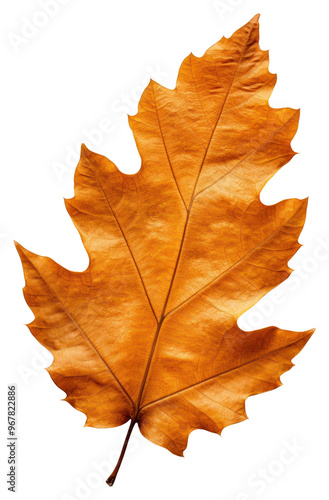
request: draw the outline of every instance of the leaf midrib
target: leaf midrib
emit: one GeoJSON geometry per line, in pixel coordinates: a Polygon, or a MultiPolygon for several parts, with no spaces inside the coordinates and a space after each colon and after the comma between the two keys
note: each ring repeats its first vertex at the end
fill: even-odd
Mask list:
{"type": "Polygon", "coordinates": [[[146,383],[157,342],[165,316],[167,306],[177,271],[187,230],[195,193],[202,170],[214,135],[226,104],[230,92],[234,82],[242,59],[245,53],[255,23],[253,23],[248,35],[247,39],[238,62],[224,100],[217,120],[211,135],[204,155],[199,170],[196,180],[188,209],[180,246],[176,262],[171,281],[167,295],[153,342],[139,393],[136,403],[134,420],[137,421],[140,409],[140,404],[146,383]]]}

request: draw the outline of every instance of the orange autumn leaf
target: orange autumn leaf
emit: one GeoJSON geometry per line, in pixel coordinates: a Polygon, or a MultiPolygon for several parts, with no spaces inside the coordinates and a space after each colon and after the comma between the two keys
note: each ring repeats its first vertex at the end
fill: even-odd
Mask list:
{"type": "Polygon", "coordinates": [[[202,429],[221,434],[223,427],[246,420],[245,403],[246,397],[274,389],[280,385],[280,375],[294,366],[291,360],[303,347],[314,331],[295,332],[270,327],[246,333],[237,326],[238,317],[292,273],[287,263],[299,248],[298,238],[304,224],[307,200],[289,199],[270,206],[260,203],[260,192],[268,180],[295,155],[290,145],[298,126],[299,112],[290,108],[273,109],[267,104],[277,78],[268,71],[268,52],[260,50],[258,15],[228,39],[223,38],[200,57],[188,56],[181,65],[175,90],[168,90],[152,80],[141,97],[137,115],[128,117],[142,161],[141,169],[134,175],[123,174],[110,160],[83,147],[75,176],[75,197],[66,201],[66,207],[81,237],[90,259],[88,267],[83,273],[69,271],[50,259],[34,254],[17,244],[24,269],[26,283],[24,295],[36,318],[29,326],[34,337],[54,355],[54,361],[48,370],[54,382],[67,393],[66,402],[87,415],[86,425],[101,428],[119,426],[130,420],[130,427],[118,464],[107,484],[113,484],[135,423],[146,438],[182,456],[191,430],[202,429]]]}

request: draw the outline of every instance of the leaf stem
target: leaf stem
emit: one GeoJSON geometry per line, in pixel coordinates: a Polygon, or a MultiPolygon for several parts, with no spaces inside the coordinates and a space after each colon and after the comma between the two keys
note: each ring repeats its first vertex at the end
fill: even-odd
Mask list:
{"type": "Polygon", "coordinates": [[[105,482],[110,486],[113,486],[114,483],[118,472],[120,468],[122,461],[124,457],[129,440],[134,426],[136,422],[136,419],[132,419],[125,439],[121,453],[116,466],[112,473],[105,482]]]}

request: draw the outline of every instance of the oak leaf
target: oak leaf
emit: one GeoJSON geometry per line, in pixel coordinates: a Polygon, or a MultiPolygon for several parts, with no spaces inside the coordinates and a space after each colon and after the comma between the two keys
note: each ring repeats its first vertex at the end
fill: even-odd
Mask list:
{"type": "Polygon", "coordinates": [[[132,430],[136,422],[145,438],[182,456],[191,430],[202,429],[221,434],[223,427],[246,420],[245,403],[246,397],[274,389],[280,385],[280,375],[294,366],[291,360],[303,347],[314,331],[294,332],[271,327],[249,332],[240,330],[237,319],[268,292],[288,277],[292,270],[286,264],[299,248],[298,238],[304,224],[307,200],[289,199],[267,207],[260,200],[260,193],[266,182],[295,155],[290,145],[298,126],[299,112],[290,108],[274,109],[267,103],[277,78],[268,71],[268,52],[260,49],[258,15],[228,39],[223,38],[200,57],[191,54],[181,65],[175,90],[168,90],[152,80],[141,97],[137,115],[128,117],[142,161],[141,169],[134,175],[125,175],[108,159],[82,146],[81,157],[75,173],[75,198],[64,201],[91,260],[83,273],[69,271],[50,259],[36,255],[17,244],[26,279],[24,295],[35,316],[29,327],[34,337],[54,355],[54,361],[48,370],[54,382],[67,393],[66,402],[87,415],[86,425],[101,428],[119,426],[130,420],[130,426],[119,463],[107,483],[113,484],[132,430]]]}

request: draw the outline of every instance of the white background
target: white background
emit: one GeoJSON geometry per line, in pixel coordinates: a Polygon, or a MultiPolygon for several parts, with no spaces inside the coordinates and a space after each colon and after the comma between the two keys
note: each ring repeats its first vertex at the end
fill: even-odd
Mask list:
{"type": "Polygon", "coordinates": [[[62,3],[51,19],[40,15],[41,7],[36,0],[1,1],[1,124],[0,231],[1,377],[0,466],[1,498],[13,498],[13,494],[6,491],[7,454],[6,445],[6,387],[8,383],[18,383],[18,471],[17,500],[127,499],[131,498],[235,500],[328,498],[328,360],[329,334],[327,320],[329,297],[328,112],[328,8],[326,0],[223,0],[216,8],[212,0],[124,0],[70,0],[62,3]],[[115,456],[121,449],[127,427],[104,430],[84,428],[85,416],[60,399],[66,396],[53,383],[44,369],[52,360],[23,325],[34,319],[22,296],[24,282],[20,261],[13,245],[13,238],[34,252],[51,257],[71,270],[84,270],[88,260],[77,232],[64,208],[63,197],[73,196],[73,155],[81,141],[112,159],[125,172],[138,171],[140,160],[124,113],[136,113],[139,95],[150,77],[173,89],[180,63],[191,51],[198,56],[224,35],[229,36],[257,13],[261,13],[261,48],[270,50],[270,71],[278,73],[278,82],[270,102],[273,107],[287,106],[301,109],[300,127],[292,145],[300,153],[271,180],[262,193],[263,202],[270,204],[288,197],[310,197],[306,224],[300,239],[304,246],[289,264],[299,273],[278,287],[280,295],[271,293],[241,319],[241,326],[252,329],[272,325],[295,330],[318,329],[302,353],[295,358],[296,367],[282,377],[284,385],[273,392],[250,398],[247,402],[248,421],[224,429],[222,437],[203,431],[193,431],[183,460],[143,439],[137,428],[114,487],[109,489],[96,471],[103,461],[115,463],[115,456]],[[44,26],[29,32],[30,39],[18,39],[26,22],[24,18],[44,26]],[[294,456],[283,451],[295,441],[299,450],[294,456]],[[258,481],[263,468],[268,478],[258,481]],[[65,172],[59,176],[59,163],[65,172]]]}

